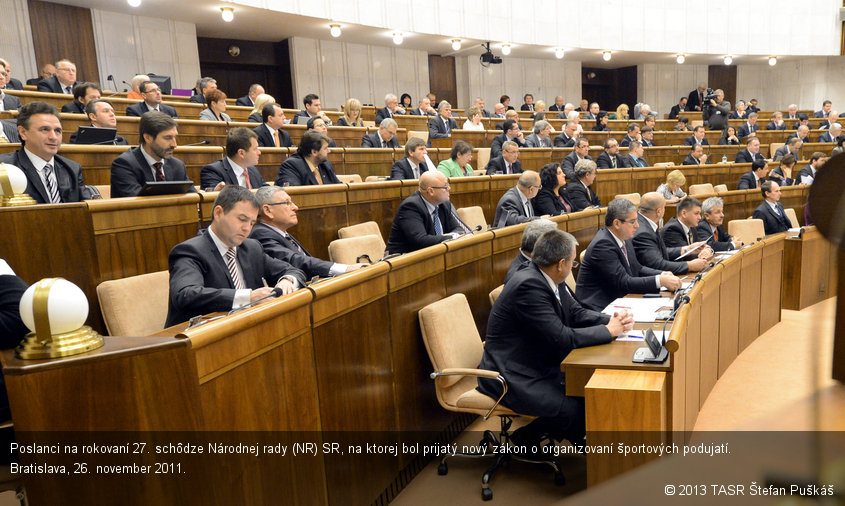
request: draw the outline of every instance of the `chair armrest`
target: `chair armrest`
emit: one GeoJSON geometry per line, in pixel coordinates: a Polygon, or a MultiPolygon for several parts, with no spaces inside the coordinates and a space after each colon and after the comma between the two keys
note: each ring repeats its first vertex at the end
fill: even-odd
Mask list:
{"type": "Polygon", "coordinates": [[[431,373],[430,376],[433,380],[440,376],[449,376],[456,375],[481,377],[496,380],[501,384],[503,391],[501,395],[484,416],[485,421],[491,414],[501,401],[508,391],[507,383],[504,377],[495,371],[477,369],[455,368],[449,368],[441,371],[436,371],[431,373]]]}

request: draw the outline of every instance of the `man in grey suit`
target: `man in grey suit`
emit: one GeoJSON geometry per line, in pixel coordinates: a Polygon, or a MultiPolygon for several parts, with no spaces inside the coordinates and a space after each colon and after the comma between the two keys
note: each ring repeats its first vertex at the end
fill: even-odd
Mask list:
{"type": "Polygon", "coordinates": [[[2,143],[4,138],[7,143],[20,143],[20,138],[17,129],[17,121],[13,119],[8,120],[2,119],[0,123],[2,123],[2,131],[0,131],[0,135],[3,139],[0,139],[2,143]]]}
{"type": "Polygon", "coordinates": [[[0,111],[7,111],[16,110],[21,107],[21,103],[18,97],[7,94],[3,89],[4,86],[8,84],[9,74],[0,66],[0,104],[2,107],[0,111]]]}
{"type": "Polygon", "coordinates": [[[540,178],[538,173],[531,170],[523,172],[519,178],[516,186],[506,191],[497,204],[493,225],[494,228],[499,228],[525,222],[531,221],[535,218],[530,200],[536,196],[541,186],[540,178]]]}
{"type": "Polygon", "coordinates": [[[553,147],[552,141],[550,135],[552,128],[549,122],[543,120],[535,122],[533,129],[533,133],[525,137],[525,147],[530,148],[549,148],[553,147]]]}
{"type": "Polygon", "coordinates": [[[705,105],[702,118],[706,124],[708,124],[711,130],[723,130],[727,127],[728,121],[728,116],[731,110],[731,103],[723,99],[725,95],[722,89],[715,90],[716,98],[708,101],[705,105]]]}
{"type": "Polygon", "coordinates": [[[378,131],[363,136],[361,148],[400,148],[396,135],[398,126],[395,120],[390,117],[386,117],[380,122],[378,131]]]}
{"type": "Polygon", "coordinates": [[[455,120],[451,118],[451,114],[452,108],[451,104],[444,100],[439,103],[438,110],[438,115],[429,119],[429,139],[440,138],[446,138],[451,136],[451,130],[458,128],[455,120]]]}
{"type": "Polygon", "coordinates": [[[437,115],[431,105],[430,99],[427,96],[422,98],[419,102],[418,108],[410,110],[410,115],[432,116],[437,115]]]}
{"type": "Polygon", "coordinates": [[[589,141],[585,138],[578,138],[575,143],[573,152],[569,154],[562,160],[561,165],[567,180],[571,181],[575,180],[574,168],[577,162],[583,159],[592,160],[592,158],[588,155],[589,149],[589,141]]]}

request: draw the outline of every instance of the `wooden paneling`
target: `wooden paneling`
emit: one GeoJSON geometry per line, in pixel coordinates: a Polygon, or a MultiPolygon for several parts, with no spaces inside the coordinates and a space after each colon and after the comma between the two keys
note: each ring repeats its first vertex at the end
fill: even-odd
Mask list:
{"type": "Polygon", "coordinates": [[[756,243],[743,252],[740,278],[739,311],[740,315],[738,339],[738,353],[743,350],[759,335],[761,279],[763,270],[761,264],[763,243],[756,243]]]}
{"type": "Polygon", "coordinates": [[[741,257],[733,256],[720,263],[721,270],[719,312],[719,348],[718,373],[720,378],[737,356],[739,351],[738,336],[740,313],[736,298],[740,291],[741,257]]]}
{"type": "MultiPolygon", "coordinates": [[[[777,274],[783,270],[783,261],[784,241],[782,236],[779,234],[775,236],[769,236],[763,241],[764,245],[762,253],[762,265],[766,266],[761,271],[761,285],[759,319],[759,335],[778,323],[781,318],[781,304],[782,276],[777,274]]],[[[820,253],[817,259],[825,256],[820,253]]]]}
{"type": "Polygon", "coordinates": [[[502,282],[491,278],[492,267],[491,258],[493,232],[482,232],[469,236],[465,236],[447,243],[446,264],[446,290],[447,296],[457,293],[465,294],[470,305],[476,325],[481,336],[486,335],[486,327],[490,309],[488,293],[502,282]]]}
{"type": "Polygon", "coordinates": [[[385,182],[353,183],[349,185],[347,193],[348,203],[347,207],[348,223],[353,224],[362,223],[368,221],[374,221],[378,224],[383,240],[387,241],[392,223],[397,210],[402,201],[400,181],[383,181],[385,182]]]}
{"type": "Polygon", "coordinates": [[[828,240],[823,237],[815,227],[809,227],[801,230],[799,237],[787,238],[784,242],[784,261],[782,295],[783,309],[800,310],[836,294],[836,286],[831,281],[831,275],[835,274],[835,249],[828,240]]]}
{"type": "MultiPolygon", "coordinates": [[[[455,108],[465,105],[457,102],[457,85],[455,61],[455,57],[451,56],[443,56],[428,54],[430,90],[435,94],[438,103],[443,100],[447,101],[455,108]]],[[[431,104],[436,108],[437,104],[431,104]]]]}
{"type": "Polygon", "coordinates": [[[48,63],[54,63],[61,59],[67,59],[76,64],[78,81],[100,82],[92,18],[90,9],[38,0],[29,0],[28,5],[37,68],[41,68],[48,63]]]}
{"type": "Polygon", "coordinates": [[[733,109],[735,109],[736,101],[737,69],[737,65],[710,65],[708,68],[708,86],[714,89],[722,89],[725,94],[725,100],[729,101],[733,109]]]}

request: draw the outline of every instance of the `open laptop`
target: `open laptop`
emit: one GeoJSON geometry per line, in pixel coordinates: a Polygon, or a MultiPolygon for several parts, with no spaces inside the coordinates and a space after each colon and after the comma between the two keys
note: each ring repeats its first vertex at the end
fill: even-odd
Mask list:
{"type": "Polygon", "coordinates": [[[194,182],[189,180],[190,181],[154,181],[146,182],[138,196],[153,196],[179,194],[191,193],[194,192],[194,182]]]}
{"type": "Polygon", "coordinates": [[[91,126],[79,126],[76,142],[78,144],[85,144],[90,145],[103,144],[101,145],[114,144],[118,130],[111,128],[102,128],[91,126]]]}

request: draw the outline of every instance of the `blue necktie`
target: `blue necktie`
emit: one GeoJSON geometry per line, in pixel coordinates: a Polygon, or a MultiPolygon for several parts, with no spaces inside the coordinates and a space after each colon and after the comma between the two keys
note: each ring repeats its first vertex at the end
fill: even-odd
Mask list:
{"type": "Polygon", "coordinates": [[[439,219],[437,209],[436,207],[434,211],[432,214],[434,225],[435,234],[438,235],[442,235],[443,231],[441,223],[439,219]]]}

